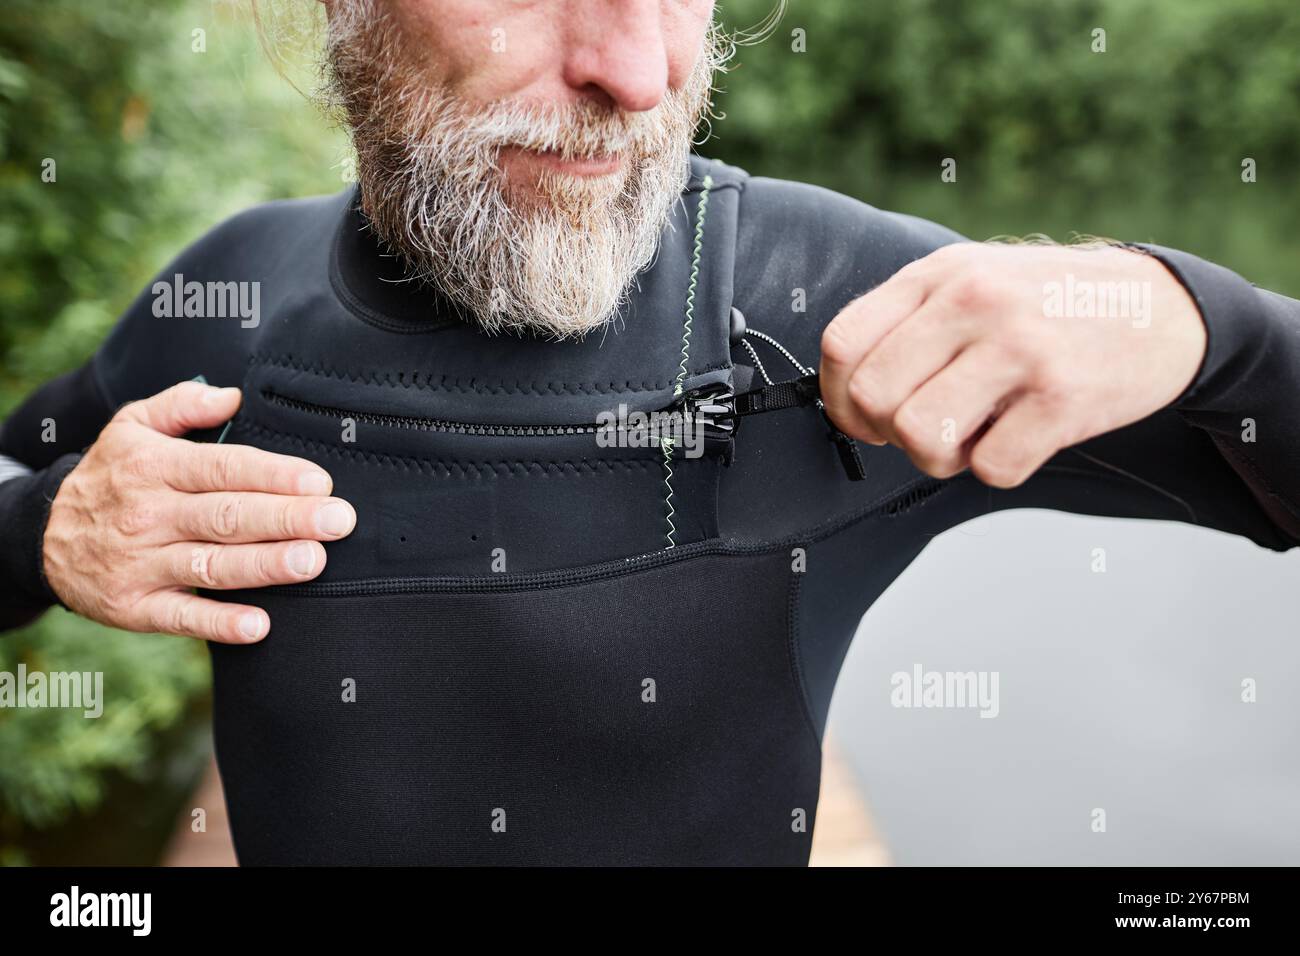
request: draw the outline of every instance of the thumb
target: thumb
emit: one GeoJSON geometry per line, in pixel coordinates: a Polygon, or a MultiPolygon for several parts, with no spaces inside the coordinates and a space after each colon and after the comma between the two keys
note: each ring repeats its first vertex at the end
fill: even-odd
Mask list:
{"type": "Polygon", "coordinates": [[[215,427],[229,420],[239,408],[242,396],[240,390],[234,387],[218,388],[193,381],[180,383],[150,397],[124,406],[116,416],[121,420],[132,421],[172,437],[179,437],[192,430],[215,427]]]}

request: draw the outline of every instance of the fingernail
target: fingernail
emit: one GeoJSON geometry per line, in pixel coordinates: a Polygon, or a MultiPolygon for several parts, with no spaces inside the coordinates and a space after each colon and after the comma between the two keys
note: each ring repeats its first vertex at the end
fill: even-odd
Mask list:
{"type": "Polygon", "coordinates": [[[242,615],[238,621],[238,628],[241,635],[248,640],[258,640],[264,635],[263,625],[264,619],[262,615],[253,612],[249,612],[242,615]]]}
{"type": "Polygon", "coordinates": [[[316,550],[312,545],[304,543],[295,545],[289,549],[287,558],[289,569],[293,572],[300,575],[308,575],[315,569],[316,561],[316,550]]]}
{"type": "Polygon", "coordinates": [[[330,536],[341,536],[350,532],[354,526],[355,516],[353,509],[347,503],[336,501],[325,505],[316,512],[315,520],[318,531],[323,535],[330,536]]]}
{"type": "Polygon", "coordinates": [[[300,494],[318,496],[328,495],[332,487],[327,476],[318,470],[301,473],[298,480],[298,489],[300,494]]]}

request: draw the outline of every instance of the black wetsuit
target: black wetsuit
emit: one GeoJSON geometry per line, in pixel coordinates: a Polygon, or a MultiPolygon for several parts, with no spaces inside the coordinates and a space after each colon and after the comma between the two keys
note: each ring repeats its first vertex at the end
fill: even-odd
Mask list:
{"type": "MultiPolygon", "coordinates": [[[[993,509],[1029,507],[1195,522],[1283,551],[1300,541],[1300,306],[1190,255],[1153,248],[1193,292],[1209,324],[1209,353],[1194,385],[1167,411],[1059,454],[1021,489],[994,492],[967,474],[942,482],[920,475],[897,449],[861,447],[867,478],[849,482],[815,407],[746,417],[731,440],[709,441],[703,457],[666,460],[661,447],[601,448],[582,427],[622,403],[647,412],[751,376],[752,355],[728,341],[731,308],[815,369],[821,331],[838,310],[909,262],[961,237],[940,227],[800,184],[747,177],[730,167],[693,159],[692,185],[617,327],[576,344],[482,335],[429,292],[411,286],[363,228],[352,194],[258,206],[211,231],[160,274],[161,281],[260,281],[261,322],[249,329],[237,318],[157,318],[146,288],[89,365],[44,387],[4,423],[0,452],[37,470],[0,485],[0,518],[6,531],[0,594],[11,627],[52,601],[39,573],[40,533],[49,495],[116,406],[193,377],[244,387],[245,403],[225,439],[319,461],[359,514],[353,535],[328,547],[329,563],[316,583],[227,595],[268,608],[272,633],[257,646],[213,646],[216,744],[238,853],[242,863],[806,863],[818,793],[821,735],[836,674],[862,614],[938,532],[993,509]],[[57,419],[59,443],[41,443],[42,419],[57,419]],[[700,209],[704,175],[713,177],[704,216],[700,209]],[[1244,419],[1254,419],[1256,441],[1242,441],[1244,419]],[[697,226],[702,250],[692,287],[697,226]]],[[[749,339],[774,380],[799,374],[767,341],[749,339]]]]}

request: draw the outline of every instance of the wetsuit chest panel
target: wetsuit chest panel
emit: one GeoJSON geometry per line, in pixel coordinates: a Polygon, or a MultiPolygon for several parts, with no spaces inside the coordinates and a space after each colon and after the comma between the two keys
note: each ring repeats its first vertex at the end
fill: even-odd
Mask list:
{"type": "Polygon", "coordinates": [[[806,862],[819,782],[819,752],[792,669],[788,629],[790,570],[786,555],[687,554],[630,570],[605,568],[596,576],[411,585],[323,586],[257,592],[274,623],[270,638],[253,647],[213,646],[217,744],[239,857],[243,863],[702,864],[806,862]]]}
{"type": "Polygon", "coordinates": [[[819,751],[790,647],[789,555],[727,552],[718,541],[718,488],[728,448],[666,449],[657,441],[602,443],[593,428],[605,414],[664,411],[698,390],[730,386],[732,373],[727,334],[738,188],[714,190],[705,231],[701,192],[686,194],[653,268],[642,275],[616,328],[574,343],[485,336],[464,322],[407,328],[308,300],[287,303],[259,329],[243,385],[244,403],[225,440],[317,461],[359,514],[353,534],[329,546],[326,571],[310,586],[211,596],[258,603],[271,615],[271,634],[255,647],[213,647],[217,750],[238,852],[243,863],[805,863],[819,784],[819,751]]]}
{"type": "MultiPolygon", "coordinates": [[[[670,544],[680,545],[717,537],[717,488],[723,463],[718,450],[699,448],[696,458],[677,453],[668,472],[662,447],[654,442],[613,442],[599,433],[598,419],[623,404],[638,408],[672,402],[672,395],[628,393],[505,398],[484,397],[468,409],[460,395],[449,401],[442,390],[395,387],[384,382],[358,381],[277,361],[255,361],[244,381],[245,403],[225,440],[317,461],[333,475],[336,493],[352,502],[358,513],[357,529],[347,539],[328,545],[329,561],[321,580],[338,581],[412,575],[481,574],[575,567],[657,551],[670,544]]],[[[691,376],[691,383],[720,373],[691,376]]]]}

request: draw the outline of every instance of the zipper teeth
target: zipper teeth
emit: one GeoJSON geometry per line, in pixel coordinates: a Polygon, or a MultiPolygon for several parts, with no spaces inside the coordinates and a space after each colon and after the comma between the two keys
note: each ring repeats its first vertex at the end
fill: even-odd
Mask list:
{"type": "Polygon", "coordinates": [[[262,395],[267,402],[277,406],[311,414],[335,418],[349,418],[361,423],[390,427],[432,432],[453,433],[480,436],[526,437],[571,435],[596,433],[598,425],[513,425],[460,422],[422,417],[371,413],[318,404],[284,396],[271,390],[263,390],[262,395]]]}
{"type": "Polygon", "coordinates": [[[530,590],[563,587],[597,581],[634,570],[654,568],[699,556],[721,554],[744,556],[772,553],[797,545],[807,545],[859,521],[879,516],[892,516],[924,503],[951,485],[953,479],[930,479],[915,482],[904,492],[863,510],[844,525],[813,530],[810,534],[790,536],[775,542],[738,544],[716,539],[701,541],[571,570],[543,571],[493,577],[412,577],[333,582],[310,582],[296,585],[268,587],[262,590],[275,592],[283,590],[305,595],[341,597],[377,594],[408,594],[530,590]]]}

